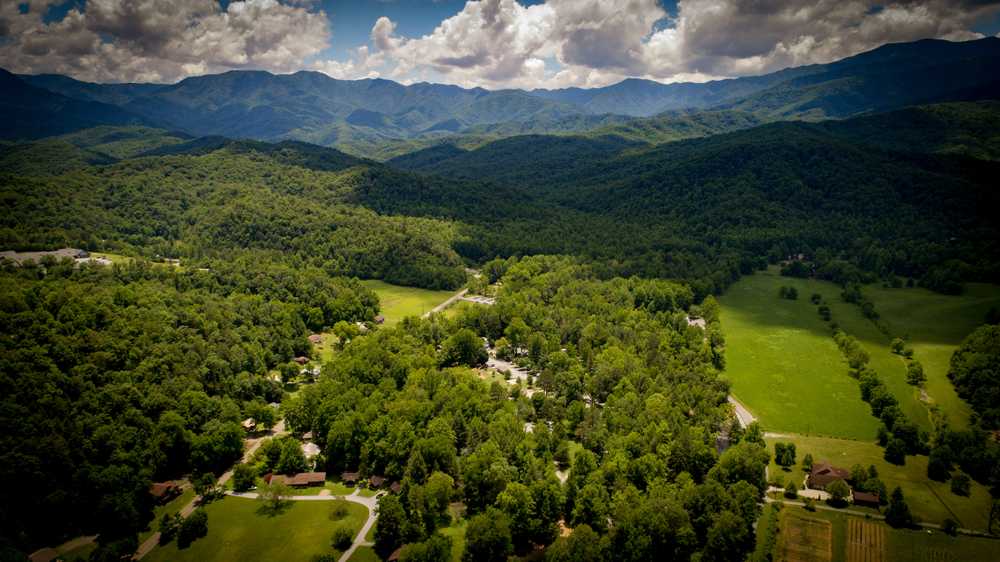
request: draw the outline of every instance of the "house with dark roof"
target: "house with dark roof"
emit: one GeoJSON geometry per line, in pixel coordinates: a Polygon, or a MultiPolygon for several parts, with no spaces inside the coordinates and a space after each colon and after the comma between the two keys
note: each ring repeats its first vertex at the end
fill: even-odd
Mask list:
{"type": "Polygon", "coordinates": [[[390,490],[393,494],[398,494],[401,490],[401,486],[400,482],[396,481],[393,481],[389,488],[390,490]]]}
{"type": "Polygon", "coordinates": [[[341,475],[341,479],[343,483],[347,484],[354,485],[359,481],[360,477],[360,472],[343,472],[341,475]]]}
{"type": "Polygon", "coordinates": [[[828,485],[837,480],[847,481],[851,473],[847,470],[834,466],[827,461],[813,463],[814,464],[807,480],[807,484],[810,489],[825,490],[828,485]]]}
{"type": "Polygon", "coordinates": [[[167,481],[163,482],[159,482],[150,484],[149,492],[156,502],[160,504],[168,502],[175,497],[181,494],[182,491],[180,486],[175,482],[171,481],[167,481]]]}
{"type": "Polygon", "coordinates": [[[326,472],[305,472],[290,476],[274,475],[270,473],[264,476],[264,481],[269,484],[277,482],[284,483],[290,486],[295,487],[322,486],[325,482],[326,478],[326,472]]]}
{"type": "Polygon", "coordinates": [[[385,482],[385,477],[381,476],[371,476],[369,479],[369,488],[374,489],[380,488],[385,482]]]}
{"type": "Polygon", "coordinates": [[[880,497],[876,494],[852,490],[852,503],[856,505],[870,507],[877,509],[880,507],[880,497]]]}

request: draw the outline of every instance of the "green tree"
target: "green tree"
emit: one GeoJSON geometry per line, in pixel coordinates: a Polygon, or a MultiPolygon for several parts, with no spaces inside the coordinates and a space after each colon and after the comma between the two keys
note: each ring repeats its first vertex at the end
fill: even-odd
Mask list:
{"type": "Polygon", "coordinates": [[[802,464],[802,469],[807,472],[811,472],[813,465],[813,459],[812,454],[808,453],[803,457],[802,464]]]}
{"type": "Polygon", "coordinates": [[[291,494],[290,488],[282,482],[278,481],[272,481],[269,485],[265,486],[258,490],[258,501],[262,504],[263,510],[273,514],[280,513],[287,505],[287,499],[291,494]]]}
{"type": "Polygon", "coordinates": [[[846,500],[850,495],[850,489],[844,481],[838,479],[826,486],[825,491],[830,494],[829,502],[831,505],[842,506],[846,504],[846,500]]]}
{"type": "Polygon", "coordinates": [[[291,438],[281,439],[281,448],[280,456],[274,470],[280,474],[295,474],[304,471],[307,467],[305,456],[298,441],[291,438]]]}
{"type": "Polygon", "coordinates": [[[337,345],[341,348],[359,335],[360,330],[356,324],[341,320],[336,323],[331,330],[338,339],[337,345]]]}
{"type": "Polygon", "coordinates": [[[350,526],[343,524],[339,524],[334,530],[331,540],[331,544],[335,550],[344,551],[350,548],[354,540],[355,532],[350,526]]]}
{"type": "Polygon", "coordinates": [[[517,482],[510,482],[498,496],[495,503],[495,507],[506,515],[509,522],[511,538],[515,549],[522,551],[527,548],[531,541],[538,533],[538,529],[541,523],[535,516],[535,505],[531,490],[526,486],[517,482]]]}
{"type": "Polygon", "coordinates": [[[892,493],[885,517],[888,524],[894,527],[908,527],[913,525],[913,517],[908,506],[905,501],[903,493],[900,487],[896,487],[892,493]]]}
{"type": "Polygon", "coordinates": [[[193,542],[198,539],[207,535],[208,529],[207,524],[208,520],[208,516],[204,509],[197,509],[183,520],[177,533],[177,542],[178,548],[182,549],[186,548],[193,542]]]}
{"type": "Polygon", "coordinates": [[[241,463],[234,468],[233,477],[233,489],[237,492],[246,492],[256,485],[258,474],[256,468],[250,464],[241,463]]]}
{"type": "Polygon", "coordinates": [[[967,475],[959,473],[952,477],[950,484],[950,488],[953,494],[960,496],[967,497],[970,495],[971,481],[967,475]]]}
{"type": "Polygon", "coordinates": [[[468,524],[466,532],[466,545],[461,559],[465,562],[505,562],[513,550],[511,534],[508,517],[503,513],[491,507],[482,513],[471,518],[468,524]]]}
{"type": "Polygon", "coordinates": [[[905,341],[901,338],[897,337],[892,340],[891,345],[891,349],[893,353],[898,354],[902,354],[905,347],[905,341]]]}
{"type": "Polygon", "coordinates": [[[796,499],[798,495],[797,492],[798,492],[797,487],[794,481],[790,479],[786,484],[784,488],[784,496],[789,499],[796,499]]]}
{"type": "Polygon", "coordinates": [[[599,535],[585,523],[574,528],[572,533],[567,537],[558,539],[545,550],[545,562],[599,562],[607,559],[605,554],[606,548],[599,535]]]}
{"type": "Polygon", "coordinates": [[[461,329],[443,342],[441,353],[441,364],[445,366],[466,365],[475,367],[485,364],[489,358],[482,341],[471,329],[461,329]]]}
{"type": "Polygon", "coordinates": [[[412,543],[405,546],[400,554],[400,562],[447,562],[451,560],[452,553],[452,539],[439,533],[434,533],[425,541],[416,543],[412,543]]]}
{"type": "Polygon", "coordinates": [[[914,386],[922,386],[926,380],[926,375],[920,362],[914,359],[910,361],[907,367],[907,383],[914,386]]]}
{"type": "Polygon", "coordinates": [[[753,541],[750,530],[742,519],[730,511],[724,511],[718,515],[709,531],[703,553],[702,560],[709,562],[720,562],[738,560],[743,560],[752,545],[753,541]]]}
{"type": "Polygon", "coordinates": [[[397,548],[403,544],[406,535],[408,523],[407,516],[403,506],[398,497],[390,494],[379,498],[377,511],[378,515],[374,535],[374,550],[382,559],[386,559],[397,548]]]}
{"type": "Polygon", "coordinates": [[[900,465],[905,465],[906,447],[905,442],[897,438],[891,438],[888,442],[884,454],[885,460],[893,464],[900,465]]]}

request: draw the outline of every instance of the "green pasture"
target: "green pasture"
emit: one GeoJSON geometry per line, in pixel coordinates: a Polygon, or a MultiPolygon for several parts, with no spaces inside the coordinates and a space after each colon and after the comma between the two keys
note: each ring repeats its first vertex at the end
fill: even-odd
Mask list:
{"type": "Polygon", "coordinates": [[[847,365],[833,340],[828,326],[821,320],[809,298],[812,293],[820,293],[831,303],[840,290],[833,284],[810,280],[785,278],[770,270],[745,277],[735,284],[720,299],[722,325],[726,340],[726,373],[732,385],[732,392],[760,421],[765,430],[860,439],[874,439],[879,424],[861,399],[857,381],[849,376],[847,365]],[[799,292],[798,300],[779,299],[778,292],[780,286],[794,286],[799,292]]]}
{"type": "Polygon", "coordinates": [[[957,296],[942,295],[922,288],[891,289],[876,285],[868,286],[864,290],[893,336],[904,337],[914,350],[915,358],[921,362],[927,375],[926,390],[933,403],[938,405],[956,426],[965,427],[968,423],[971,409],[957,394],[947,377],[951,356],[966,336],[984,322],[985,316],[991,307],[1000,307],[1000,286],[986,284],[968,283],[964,294],[957,296]]]}
{"type": "Polygon", "coordinates": [[[805,476],[800,464],[806,454],[811,454],[814,462],[829,461],[835,466],[849,470],[855,463],[864,466],[874,465],[890,493],[897,485],[901,488],[913,514],[921,521],[940,524],[944,519],[949,517],[958,521],[961,527],[979,530],[986,530],[991,502],[988,489],[973,481],[969,498],[952,494],[949,482],[938,482],[927,479],[927,456],[907,456],[905,465],[899,466],[886,462],[883,457],[884,450],[873,442],[795,435],[766,437],[772,459],[769,468],[769,480],[784,482],[792,478],[800,488],[805,476]],[[774,462],[773,447],[775,442],[794,443],[796,447],[796,465],[786,472],[774,462]]]}
{"type": "Polygon", "coordinates": [[[394,325],[406,317],[413,316],[420,316],[428,312],[455,294],[455,291],[439,291],[394,285],[378,280],[363,280],[363,284],[377,293],[380,301],[381,314],[385,317],[385,325],[394,325]]]}
{"type": "Polygon", "coordinates": [[[333,501],[290,501],[279,514],[271,514],[261,508],[263,504],[257,500],[232,497],[227,497],[205,506],[208,517],[208,535],[193,542],[187,549],[178,549],[176,542],[154,548],[145,559],[154,562],[200,562],[208,560],[272,561],[308,561],[319,555],[326,554],[340,555],[331,545],[331,539],[335,528],[340,525],[350,526],[356,534],[368,517],[367,509],[360,504],[348,503],[348,516],[338,520],[332,514],[333,501]]]}

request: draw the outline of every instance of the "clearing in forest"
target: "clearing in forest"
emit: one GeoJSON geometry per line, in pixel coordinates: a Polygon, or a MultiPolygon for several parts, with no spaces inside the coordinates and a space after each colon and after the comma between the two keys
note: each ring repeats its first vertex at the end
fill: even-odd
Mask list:
{"type": "Polygon", "coordinates": [[[420,316],[452,297],[458,291],[440,291],[394,285],[378,280],[363,280],[362,284],[376,292],[380,302],[381,315],[385,317],[385,325],[394,325],[406,317],[413,316],[420,316]]]}
{"type": "Polygon", "coordinates": [[[329,545],[334,529],[341,525],[349,527],[357,534],[368,517],[368,510],[360,504],[348,503],[348,513],[342,517],[334,514],[332,501],[291,501],[277,514],[262,510],[262,503],[252,499],[227,497],[204,506],[208,516],[208,535],[196,540],[186,549],[178,549],[176,541],[164,546],[157,546],[142,560],[153,562],[200,562],[210,560],[238,560],[246,562],[282,560],[307,562],[321,555],[341,555],[329,545]]]}
{"type": "Polygon", "coordinates": [[[779,560],[783,562],[823,562],[832,560],[832,523],[823,519],[807,517],[796,514],[789,514],[782,518],[781,531],[779,545],[779,560]]]}
{"type": "Polygon", "coordinates": [[[927,379],[925,385],[927,393],[957,427],[967,426],[971,412],[970,406],[959,397],[947,377],[951,356],[966,336],[983,323],[989,310],[994,307],[1000,308],[1000,286],[980,283],[967,283],[963,294],[958,296],[944,295],[920,288],[892,289],[874,285],[865,288],[864,293],[874,304],[883,322],[887,324],[893,336],[906,337],[914,352],[914,356],[922,363],[927,379]]]}
{"type": "Polygon", "coordinates": [[[889,492],[899,485],[913,514],[922,521],[939,523],[946,518],[956,519],[962,527],[980,530],[986,530],[991,502],[988,487],[973,481],[969,498],[952,494],[949,482],[937,482],[927,478],[928,456],[907,456],[905,465],[900,466],[889,463],[883,457],[884,449],[873,442],[793,435],[783,435],[765,438],[772,458],[769,468],[770,478],[783,484],[792,479],[800,488],[806,475],[801,465],[806,454],[812,455],[814,462],[827,461],[840,468],[849,469],[857,463],[864,467],[875,466],[881,479],[889,492]],[[775,442],[794,443],[796,447],[796,464],[787,472],[774,462],[773,446],[775,442]]]}
{"type": "Polygon", "coordinates": [[[857,381],[849,376],[848,367],[832,338],[829,328],[820,318],[809,298],[812,293],[821,293],[829,303],[839,299],[840,288],[831,283],[782,277],[774,269],[745,277],[735,284],[720,298],[722,326],[726,340],[726,373],[732,384],[732,393],[756,416],[767,431],[830,436],[853,439],[873,440],[879,423],[871,414],[869,406],[861,400],[857,381]],[[796,287],[799,295],[797,300],[780,299],[777,293],[782,286],[796,287]]]}
{"type": "Polygon", "coordinates": [[[885,545],[886,541],[885,526],[881,524],[867,521],[859,518],[853,518],[848,521],[847,546],[847,562],[885,562],[885,545]]]}

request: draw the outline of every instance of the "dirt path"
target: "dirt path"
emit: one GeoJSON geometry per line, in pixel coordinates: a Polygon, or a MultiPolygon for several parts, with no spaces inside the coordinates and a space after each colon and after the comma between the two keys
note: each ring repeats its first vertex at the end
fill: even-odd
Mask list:
{"type": "Polygon", "coordinates": [[[436,306],[431,310],[422,315],[423,318],[427,318],[432,314],[438,313],[446,309],[456,301],[462,298],[468,291],[467,287],[466,289],[463,289],[440,304],[436,306]]]}
{"type": "MultiPolygon", "coordinates": [[[[244,445],[246,450],[240,462],[247,462],[253,455],[260,446],[265,438],[272,437],[278,437],[286,433],[284,420],[280,420],[268,434],[257,437],[246,439],[244,445]]],[[[141,544],[133,557],[133,560],[140,560],[159,544],[160,532],[157,531],[141,544]]],[[[181,517],[185,518],[191,514],[197,507],[201,499],[201,496],[197,496],[180,510],[181,517]]],[[[217,482],[217,486],[223,486],[233,476],[233,469],[230,469],[221,475],[217,482]]],[[[158,524],[155,521],[150,524],[158,524]]]]}

